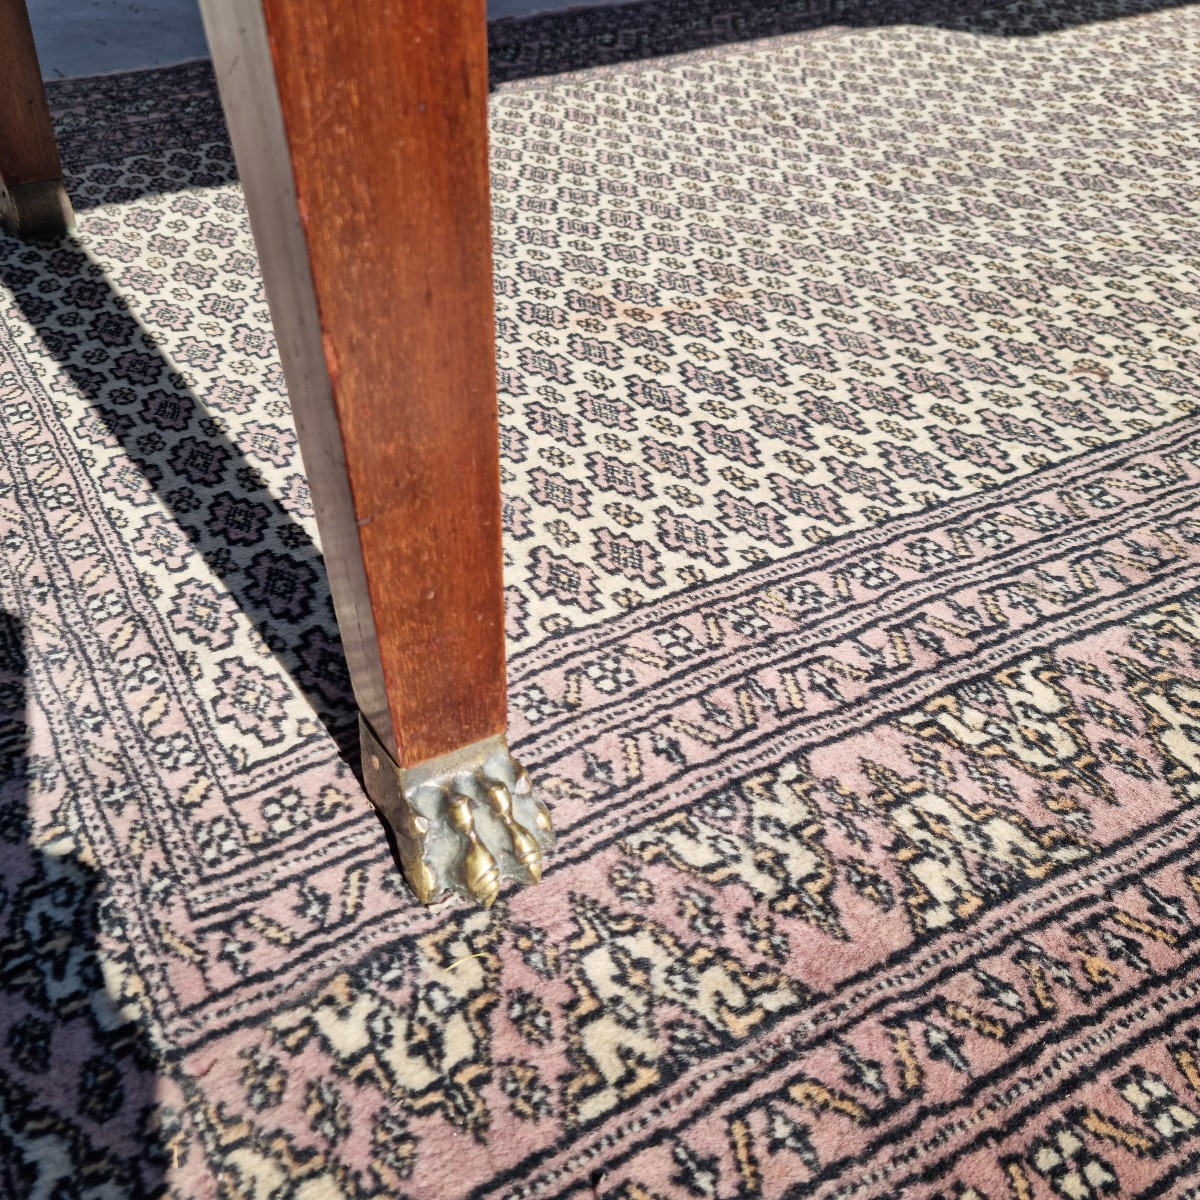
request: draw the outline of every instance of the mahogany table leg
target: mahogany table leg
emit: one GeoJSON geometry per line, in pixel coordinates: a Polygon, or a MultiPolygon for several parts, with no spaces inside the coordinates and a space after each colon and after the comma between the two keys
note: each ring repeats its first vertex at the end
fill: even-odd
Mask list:
{"type": "Polygon", "coordinates": [[[0,220],[21,237],[53,237],[72,229],[75,217],[63,183],[61,165],[45,94],[25,0],[0,0],[0,220]]]}
{"type": "Polygon", "coordinates": [[[506,695],[487,143],[487,66],[485,0],[392,0],[331,4],[324,0],[201,0],[204,18],[258,250],[361,719],[364,774],[369,794],[396,833],[408,881],[424,902],[450,889],[490,904],[504,878],[536,882],[552,838],[549,817],[505,745],[506,695]]]}

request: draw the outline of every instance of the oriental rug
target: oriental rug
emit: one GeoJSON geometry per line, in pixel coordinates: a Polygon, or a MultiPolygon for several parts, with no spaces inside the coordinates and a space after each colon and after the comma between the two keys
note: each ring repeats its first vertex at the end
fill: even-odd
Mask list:
{"type": "Polygon", "coordinates": [[[553,808],[561,842],[540,887],[506,892],[491,911],[411,900],[354,774],[351,703],[312,514],[241,196],[206,65],[64,83],[52,88],[79,234],[53,244],[0,243],[0,1194],[13,1197],[303,1200],[749,1197],[1028,1200],[1200,1195],[1200,735],[1200,131],[1200,11],[1150,0],[1035,0],[939,7],[666,1],[496,26],[491,109],[513,743],[553,808]]]}

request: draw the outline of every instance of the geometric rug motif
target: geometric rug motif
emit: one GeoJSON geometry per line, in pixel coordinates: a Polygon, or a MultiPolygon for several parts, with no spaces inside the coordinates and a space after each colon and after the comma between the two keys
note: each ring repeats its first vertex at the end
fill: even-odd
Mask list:
{"type": "Polygon", "coordinates": [[[895,5],[653,4],[504,24],[493,30],[492,165],[513,745],[553,807],[560,843],[538,888],[510,890],[486,913],[456,900],[425,910],[408,895],[353,771],[352,700],[248,222],[206,65],[67,83],[50,89],[80,231],[51,245],[0,241],[0,1190],[11,1196],[362,1198],[395,1196],[1004,1200],[1200,1194],[1200,467],[1197,11],[1136,0],[1047,0],[924,11],[895,5]]]}

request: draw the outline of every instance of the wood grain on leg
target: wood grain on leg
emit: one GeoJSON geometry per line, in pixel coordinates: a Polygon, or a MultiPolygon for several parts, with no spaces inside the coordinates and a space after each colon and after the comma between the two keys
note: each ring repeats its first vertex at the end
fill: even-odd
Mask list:
{"type": "Polygon", "coordinates": [[[45,94],[25,0],[0,0],[0,219],[22,237],[47,237],[61,235],[74,225],[73,213],[62,179],[61,165],[45,94]]]}
{"type": "Polygon", "coordinates": [[[539,845],[549,845],[549,821],[503,744],[506,704],[499,477],[487,145],[487,50],[484,0],[379,0],[333,5],[323,0],[203,0],[204,15],[260,258],[364,732],[364,771],[373,797],[410,851],[406,873],[424,899],[448,885],[489,902],[501,877],[536,880],[542,867],[523,851],[525,826],[536,828],[539,845]]]}

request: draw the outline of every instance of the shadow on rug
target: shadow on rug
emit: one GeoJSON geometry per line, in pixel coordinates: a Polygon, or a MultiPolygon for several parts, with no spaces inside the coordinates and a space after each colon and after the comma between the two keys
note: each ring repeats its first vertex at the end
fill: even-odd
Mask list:
{"type": "MultiPolygon", "coordinates": [[[[25,793],[35,775],[40,784],[57,769],[52,758],[30,755],[24,636],[18,619],[0,610],[0,904],[7,919],[0,940],[0,987],[4,995],[3,1022],[10,1067],[0,1079],[0,1183],[4,1196],[134,1194],[160,1181],[167,1161],[155,1097],[155,1059],[139,1022],[121,1010],[105,985],[105,972],[96,943],[102,919],[112,928],[112,915],[98,911],[99,875],[64,827],[41,826],[36,847],[27,843],[34,826],[25,793]],[[18,1147],[37,1144],[38,1154],[23,1155],[18,1147]],[[99,1137],[89,1137],[88,1126],[105,1130],[99,1137]]],[[[119,959],[109,959],[108,971],[120,970],[119,959]]]]}
{"type": "Polygon", "coordinates": [[[372,1197],[777,1198],[996,1200],[1193,1195],[1200,1164],[1200,517],[1197,10],[1128,0],[1025,0],[903,21],[898,9],[646,5],[629,8],[608,51],[603,13],[494,29],[496,80],[589,62],[707,46],[698,52],[502,84],[490,101],[513,745],[554,807],[561,843],[539,888],[506,893],[491,911],[412,902],[338,743],[350,706],[317,538],[251,240],[207,66],[65,83],[53,89],[80,232],[56,245],[0,244],[0,1187],[8,1195],[365,1200],[372,1197]]]}
{"type": "MultiPolygon", "coordinates": [[[[665,55],[710,50],[755,40],[821,29],[872,28],[896,24],[925,25],[985,36],[1034,37],[1112,18],[1109,12],[1074,2],[1012,6],[1003,24],[988,18],[987,13],[996,6],[984,0],[631,0],[627,3],[498,20],[490,26],[492,84],[607,65],[637,62],[665,55]]],[[[1138,0],[1121,14],[1150,13],[1187,6],[1191,0],[1138,0]]]]}

